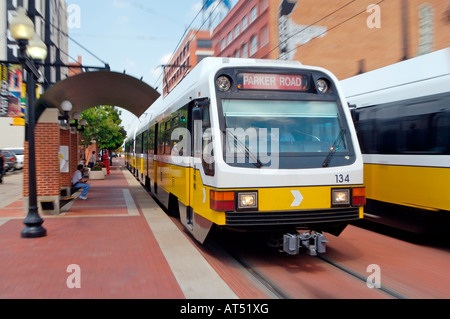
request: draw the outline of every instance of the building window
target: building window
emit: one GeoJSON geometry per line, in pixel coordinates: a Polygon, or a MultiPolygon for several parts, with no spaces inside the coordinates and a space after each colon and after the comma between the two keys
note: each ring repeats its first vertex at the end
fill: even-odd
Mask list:
{"type": "Polygon", "coordinates": [[[256,6],[252,8],[250,15],[250,23],[253,23],[256,19],[258,15],[257,14],[257,10],[258,10],[257,6],[256,6]]]}
{"type": "Polygon", "coordinates": [[[248,58],[248,44],[246,43],[244,43],[242,47],[242,58],[248,58]]]}
{"type": "Polygon", "coordinates": [[[239,58],[239,50],[236,50],[234,56],[235,58],[239,58]]]}
{"type": "Polygon", "coordinates": [[[232,44],[231,43],[233,40],[233,36],[232,32],[229,32],[228,37],[227,35],[227,40],[228,44],[232,44]]]}
{"type": "Polygon", "coordinates": [[[210,49],[212,46],[212,41],[207,39],[198,39],[197,42],[197,47],[199,48],[210,49]]]}
{"type": "Polygon", "coordinates": [[[245,16],[242,21],[242,31],[246,30],[248,26],[248,18],[249,17],[245,16]]]}
{"type": "Polygon", "coordinates": [[[269,30],[268,25],[266,25],[262,28],[261,33],[261,47],[263,47],[269,44],[269,30]]]}
{"type": "Polygon", "coordinates": [[[235,37],[236,39],[240,34],[240,26],[241,25],[237,24],[234,29],[235,37]]]}
{"type": "Polygon", "coordinates": [[[433,51],[434,43],[434,35],[435,31],[434,18],[434,11],[432,6],[426,3],[419,6],[419,46],[418,55],[429,53],[433,51]]]}
{"type": "Polygon", "coordinates": [[[252,56],[257,53],[258,47],[258,39],[257,35],[256,35],[251,38],[250,57],[251,56],[252,56]]]}
{"type": "Polygon", "coordinates": [[[222,39],[221,44],[221,51],[225,50],[226,46],[226,39],[224,39],[226,38],[222,39]]]}

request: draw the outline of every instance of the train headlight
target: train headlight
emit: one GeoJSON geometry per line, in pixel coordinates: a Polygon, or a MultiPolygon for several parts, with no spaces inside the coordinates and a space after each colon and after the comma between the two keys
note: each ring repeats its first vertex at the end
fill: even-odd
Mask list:
{"type": "Polygon", "coordinates": [[[333,189],[332,192],[332,206],[349,206],[350,204],[350,190],[348,189],[333,189]]]}
{"type": "Polygon", "coordinates": [[[320,93],[325,94],[329,91],[329,85],[327,80],[323,79],[319,79],[317,82],[317,89],[320,93]]]}
{"type": "Polygon", "coordinates": [[[218,90],[222,92],[227,92],[231,90],[231,81],[229,77],[225,76],[219,76],[216,81],[216,85],[218,90]]]}
{"type": "Polygon", "coordinates": [[[258,193],[256,192],[247,192],[243,193],[238,193],[238,210],[257,209],[258,207],[258,193]]]}

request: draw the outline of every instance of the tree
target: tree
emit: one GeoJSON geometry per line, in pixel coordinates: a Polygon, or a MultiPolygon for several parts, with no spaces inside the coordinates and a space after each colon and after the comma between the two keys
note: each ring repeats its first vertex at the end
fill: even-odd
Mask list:
{"type": "Polygon", "coordinates": [[[126,132],[124,128],[121,124],[122,122],[120,118],[121,112],[115,106],[98,106],[82,112],[82,118],[87,120],[85,131],[81,133],[81,144],[86,146],[91,145],[95,142],[100,149],[106,149],[114,151],[118,150],[122,146],[126,136],[126,132]]]}

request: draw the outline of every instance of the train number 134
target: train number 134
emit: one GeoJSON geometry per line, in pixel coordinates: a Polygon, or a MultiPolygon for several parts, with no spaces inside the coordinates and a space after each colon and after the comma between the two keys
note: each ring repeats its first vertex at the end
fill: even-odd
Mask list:
{"type": "Polygon", "coordinates": [[[350,177],[347,173],[347,175],[339,174],[341,175],[335,175],[336,181],[336,183],[342,184],[345,183],[350,183],[350,177]]]}

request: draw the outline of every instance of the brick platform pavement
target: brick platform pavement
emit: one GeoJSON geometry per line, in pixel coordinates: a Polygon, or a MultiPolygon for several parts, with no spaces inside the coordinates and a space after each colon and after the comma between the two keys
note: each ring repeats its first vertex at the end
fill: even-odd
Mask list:
{"type": "Polygon", "coordinates": [[[48,233],[47,237],[36,239],[20,239],[24,216],[22,199],[0,209],[0,299],[7,299],[145,299],[227,299],[238,298],[186,238],[176,228],[167,216],[143,189],[131,174],[116,163],[105,180],[90,180],[91,187],[87,201],[76,199],[64,208],[65,212],[57,217],[42,216],[48,233]],[[79,282],[81,287],[69,288],[79,282]]]}

